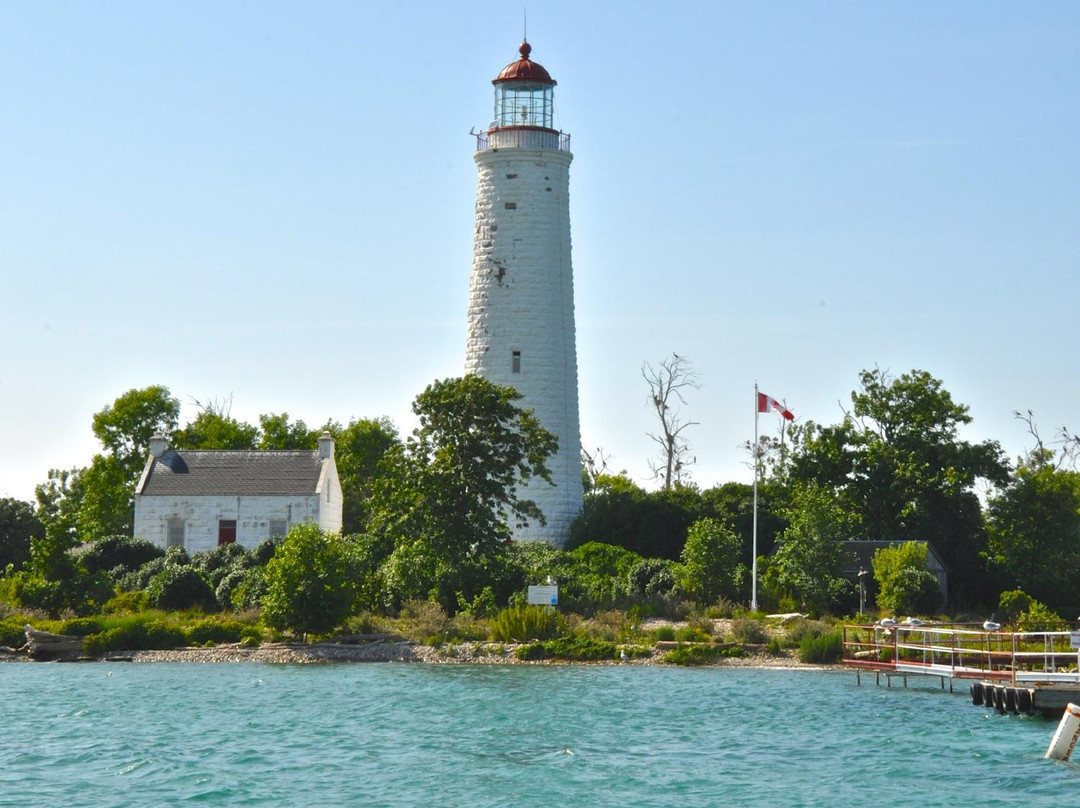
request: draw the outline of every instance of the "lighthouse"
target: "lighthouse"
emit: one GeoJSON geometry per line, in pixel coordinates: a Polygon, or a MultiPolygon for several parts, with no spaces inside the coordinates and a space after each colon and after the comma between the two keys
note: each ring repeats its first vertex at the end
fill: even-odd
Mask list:
{"type": "Polygon", "coordinates": [[[524,41],[519,48],[520,58],[506,66],[493,81],[495,92],[494,121],[478,136],[474,158],[478,171],[474,247],[468,308],[468,327],[465,370],[493,382],[514,387],[524,396],[520,405],[532,409],[545,428],[558,437],[558,451],[548,462],[554,486],[536,478],[518,495],[537,502],[547,522],[514,530],[516,540],[544,540],[561,547],[568,539],[570,524],[583,508],[573,285],[568,191],[570,162],[569,137],[553,127],[554,80],[544,67],[530,59],[531,46],[524,41]]]}

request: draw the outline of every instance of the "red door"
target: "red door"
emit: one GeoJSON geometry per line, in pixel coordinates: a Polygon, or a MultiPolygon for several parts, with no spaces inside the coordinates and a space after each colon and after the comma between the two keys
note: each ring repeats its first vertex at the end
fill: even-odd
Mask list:
{"type": "Polygon", "coordinates": [[[235,543],[236,537],[237,524],[236,520],[219,520],[219,527],[218,546],[222,545],[235,543]]]}

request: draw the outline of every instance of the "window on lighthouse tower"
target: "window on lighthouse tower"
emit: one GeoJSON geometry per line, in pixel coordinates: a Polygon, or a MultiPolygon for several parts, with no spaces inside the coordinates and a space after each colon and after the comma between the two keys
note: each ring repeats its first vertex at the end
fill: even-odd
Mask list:
{"type": "Polygon", "coordinates": [[[512,351],[511,364],[511,370],[513,374],[521,374],[521,351],[519,350],[512,351]]]}

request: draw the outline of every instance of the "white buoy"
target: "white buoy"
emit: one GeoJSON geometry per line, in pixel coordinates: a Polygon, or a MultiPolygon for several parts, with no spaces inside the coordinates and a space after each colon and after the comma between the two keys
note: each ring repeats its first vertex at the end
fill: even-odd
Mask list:
{"type": "Polygon", "coordinates": [[[1069,760],[1075,746],[1080,738],[1080,706],[1069,702],[1044,758],[1051,758],[1065,761],[1069,760]]]}

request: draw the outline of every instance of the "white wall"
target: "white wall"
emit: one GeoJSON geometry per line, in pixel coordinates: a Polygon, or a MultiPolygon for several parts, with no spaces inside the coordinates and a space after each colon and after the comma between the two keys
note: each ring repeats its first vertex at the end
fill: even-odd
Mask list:
{"type": "Polygon", "coordinates": [[[520,494],[537,502],[547,519],[547,526],[514,531],[518,540],[547,540],[561,546],[568,536],[570,524],[582,509],[582,494],[573,283],[568,195],[570,152],[555,149],[493,148],[475,153],[478,175],[474,252],[470,289],[465,370],[501,385],[512,385],[524,395],[521,405],[533,409],[543,425],[559,438],[559,453],[548,461],[555,487],[539,481],[520,494]],[[512,351],[521,351],[521,373],[512,373],[512,351]]]}

